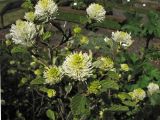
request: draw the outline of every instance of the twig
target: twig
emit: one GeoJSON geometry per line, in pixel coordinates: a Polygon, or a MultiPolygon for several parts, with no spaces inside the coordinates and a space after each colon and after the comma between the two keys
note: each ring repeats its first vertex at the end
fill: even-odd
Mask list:
{"type": "Polygon", "coordinates": [[[33,115],[32,119],[35,120],[35,110],[34,112],[35,108],[35,102],[33,90],[32,91],[32,99],[33,97],[32,108],[33,115]]]}

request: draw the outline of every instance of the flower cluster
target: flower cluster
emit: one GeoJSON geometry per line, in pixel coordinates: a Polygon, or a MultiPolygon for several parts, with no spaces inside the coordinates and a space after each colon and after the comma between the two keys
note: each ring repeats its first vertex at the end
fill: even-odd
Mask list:
{"type": "Polygon", "coordinates": [[[107,57],[101,57],[95,62],[94,63],[94,64],[96,68],[100,68],[102,70],[109,70],[113,68],[114,67],[114,63],[111,58],[107,57]]]}
{"type": "Polygon", "coordinates": [[[24,18],[28,21],[33,22],[35,18],[35,16],[34,12],[29,12],[25,13],[25,14],[24,18]]]}
{"type": "Polygon", "coordinates": [[[36,6],[35,7],[35,14],[38,19],[47,21],[51,19],[55,19],[56,13],[57,15],[58,8],[57,4],[52,0],[39,0],[36,6]]]}
{"type": "Polygon", "coordinates": [[[62,72],[60,67],[55,66],[51,66],[47,68],[46,69],[44,72],[44,74],[45,82],[51,84],[55,84],[60,82],[63,76],[62,72]]]}
{"type": "Polygon", "coordinates": [[[48,97],[50,98],[56,96],[56,91],[53,89],[48,89],[47,92],[48,97]]]}
{"type": "Polygon", "coordinates": [[[84,36],[82,36],[80,40],[80,44],[83,45],[90,43],[89,42],[89,41],[88,37],[84,36]]]}
{"type": "Polygon", "coordinates": [[[134,90],[132,90],[134,91],[129,93],[129,94],[132,98],[134,100],[137,102],[142,101],[146,96],[146,94],[144,90],[140,88],[134,90]]]}
{"type": "Polygon", "coordinates": [[[131,40],[131,35],[126,32],[120,31],[116,31],[118,32],[112,32],[112,38],[117,44],[118,42],[123,49],[124,47],[124,49],[129,47],[133,42],[132,38],[131,40]]]}
{"type": "Polygon", "coordinates": [[[89,77],[92,75],[92,61],[91,63],[92,59],[91,56],[90,56],[86,53],[78,52],[80,53],[74,52],[76,53],[73,53],[67,56],[62,66],[64,73],[70,77],[76,80],[83,81],[84,81],[89,77]]]}
{"type": "Polygon", "coordinates": [[[106,11],[104,10],[106,9],[102,8],[104,7],[98,4],[92,3],[86,10],[87,13],[90,19],[95,20],[99,22],[103,21],[105,18],[106,11]]]}
{"type": "Polygon", "coordinates": [[[129,67],[128,64],[121,64],[120,67],[121,65],[121,70],[126,71],[126,72],[129,71],[129,67]]]}
{"type": "Polygon", "coordinates": [[[34,23],[26,21],[18,20],[15,22],[17,23],[12,25],[10,30],[10,34],[12,37],[13,42],[16,44],[20,44],[25,46],[30,47],[35,43],[34,39],[37,34],[36,31],[36,25],[34,23]]]}
{"type": "Polygon", "coordinates": [[[91,82],[90,86],[88,88],[88,93],[90,94],[94,93],[92,94],[98,94],[98,93],[100,90],[101,86],[100,81],[96,80],[92,82],[91,82]]]}
{"type": "Polygon", "coordinates": [[[149,85],[147,86],[149,94],[151,94],[151,95],[155,93],[159,90],[159,85],[154,83],[149,83],[149,85]]]}

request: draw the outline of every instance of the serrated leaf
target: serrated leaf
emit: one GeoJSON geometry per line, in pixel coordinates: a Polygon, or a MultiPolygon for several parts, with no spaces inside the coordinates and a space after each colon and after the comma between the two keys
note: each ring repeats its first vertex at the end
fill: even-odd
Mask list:
{"type": "Polygon", "coordinates": [[[107,74],[109,79],[115,80],[119,80],[119,74],[113,71],[109,71],[108,74],[107,74]]]}
{"type": "Polygon", "coordinates": [[[133,63],[134,65],[138,59],[137,55],[135,54],[130,54],[130,58],[133,63]]]}
{"type": "Polygon", "coordinates": [[[41,87],[39,90],[46,93],[48,90],[49,89],[45,87],[41,87]]]}
{"type": "Polygon", "coordinates": [[[138,81],[137,83],[138,87],[143,88],[147,87],[150,81],[150,78],[148,76],[144,75],[142,75],[138,81]]]}
{"type": "Polygon", "coordinates": [[[37,79],[33,79],[30,84],[33,85],[45,84],[44,83],[44,78],[35,78],[37,79]]]}
{"type": "Polygon", "coordinates": [[[127,93],[123,92],[118,94],[118,98],[122,100],[122,101],[126,99],[131,99],[130,95],[127,93]]]}
{"type": "Polygon", "coordinates": [[[119,88],[119,86],[116,81],[112,80],[102,80],[101,82],[100,80],[101,88],[101,92],[104,92],[108,90],[109,89],[118,90],[119,88]]]}
{"type": "Polygon", "coordinates": [[[88,105],[88,101],[86,97],[82,95],[78,94],[72,98],[71,103],[71,110],[74,115],[86,115],[90,114],[89,106],[88,105]]]}
{"type": "Polygon", "coordinates": [[[123,101],[122,103],[125,105],[133,107],[136,106],[137,103],[132,101],[123,101]]]}
{"type": "Polygon", "coordinates": [[[50,32],[45,32],[42,37],[42,38],[44,41],[49,39],[51,37],[52,33],[50,32]]]}
{"type": "Polygon", "coordinates": [[[51,120],[56,120],[55,117],[54,111],[53,111],[50,109],[49,108],[46,112],[47,117],[51,120]]]}
{"type": "Polygon", "coordinates": [[[117,105],[115,104],[113,105],[109,108],[106,110],[117,112],[117,111],[122,112],[129,111],[129,108],[127,106],[117,105]]]}
{"type": "Polygon", "coordinates": [[[160,94],[152,94],[154,95],[150,96],[150,99],[151,105],[155,106],[156,105],[160,105],[160,94]]]}

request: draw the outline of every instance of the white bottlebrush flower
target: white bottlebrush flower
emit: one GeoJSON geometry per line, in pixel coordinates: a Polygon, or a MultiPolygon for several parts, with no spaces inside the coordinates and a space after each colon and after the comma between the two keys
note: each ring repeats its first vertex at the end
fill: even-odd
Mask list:
{"type": "Polygon", "coordinates": [[[99,22],[103,21],[105,18],[106,11],[105,10],[103,7],[103,6],[100,5],[95,3],[93,3],[86,9],[87,15],[88,13],[89,18],[95,20],[99,22]]]}
{"type": "Polygon", "coordinates": [[[78,52],[74,53],[70,54],[72,55],[67,56],[62,66],[62,68],[65,74],[72,78],[76,80],[83,81],[84,81],[89,77],[92,75],[92,64],[91,60],[92,60],[91,56],[90,56],[86,53],[81,53],[83,52],[77,53],[78,52]]]}
{"type": "Polygon", "coordinates": [[[48,21],[50,19],[55,19],[56,13],[57,15],[58,8],[57,4],[52,0],[39,0],[36,6],[35,7],[35,14],[38,19],[48,21]]]}
{"type": "Polygon", "coordinates": [[[14,43],[16,44],[20,44],[28,47],[32,46],[35,42],[34,39],[37,33],[36,32],[36,27],[34,23],[26,21],[18,20],[15,22],[17,23],[12,25],[10,30],[10,34],[14,43]]]}
{"type": "Polygon", "coordinates": [[[129,94],[132,98],[134,100],[138,102],[142,100],[146,97],[146,94],[144,90],[140,88],[136,88],[138,89],[132,90],[134,91],[129,93],[129,94]]]}
{"type": "Polygon", "coordinates": [[[149,85],[147,86],[149,94],[151,94],[152,96],[152,94],[157,92],[159,89],[159,85],[154,83],[149,83],[149,85]]]}
{"type": "Polygon", "coordinates": [[[47,67],[45,71],[42,73],[44,74],[45,82],[49,84],[55,84],[60,82],[63,76],[61,68],[56,66],[51,66],[47,67]]]}
{"type": "Polygon", "coordinates": [[[130,46],[133,42],[132,38],[131,40],[131,35],[126,32],[120,31],[116,31],[118,32],[112,32],[112,39],[116,42],[120,44],[120,46],[123,46],[121,47],[126,48],[130,46]]]}

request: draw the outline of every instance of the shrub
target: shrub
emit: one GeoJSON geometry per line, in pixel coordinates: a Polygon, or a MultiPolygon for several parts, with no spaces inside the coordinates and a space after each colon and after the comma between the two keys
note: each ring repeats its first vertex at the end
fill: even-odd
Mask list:
{"type": "MultiPolygon", "coordinates": [[[[138,57],[134,54],[128,53],[127,50],[133,42],[131,35],[126,32],[118,31],[112,33],[112,37],[106,37],[102,35],[92,34],[84,35],[84,29],[77,26],[72,30],[64,25],[63,27],[55,21],[57,10],[57,6],[52,0],[40,0],[34,9],[41,12],[36,12],[34,19],[31,21],[23,20],[18,20],[15,25],[12,25],[10,33],[7,37],[6,45],[7,49],[3,48],[13,56],[9,60],[11,65],[8,69],[8,74],[21,81],[15,84],[18,96],[21,92],[21,99],[17,98],[10,103],[16,108],[16,118],[23,119],[46,119],[46,115],[49,119],[72,120],[91,120],[104,119],[102,120],[113,119],[135,119],[139,112],[145,111],[145,106],[149,106],[152,107],[159,104],[160,94],[159,87],[160,81],[160,75],[158,70],[150,66],[147,61],[138,57]],[[52,29],[56,28],[61,34],[61,39],[54,43],[52,38],[54,35],[52,29]],[[51,10],[51,6],[55,7],[54,11],[51,10]],[[156,89],[152,88],[156,85],[156,89]]],[[[87,24],[89,25],[100,20],[94,19],[89,14],[87,24]]],[[[104,15],[103,14],[101,21],[104,19],[104,15]]],[[[97,16],[95,11],[94,15],[97,16]]]]}

